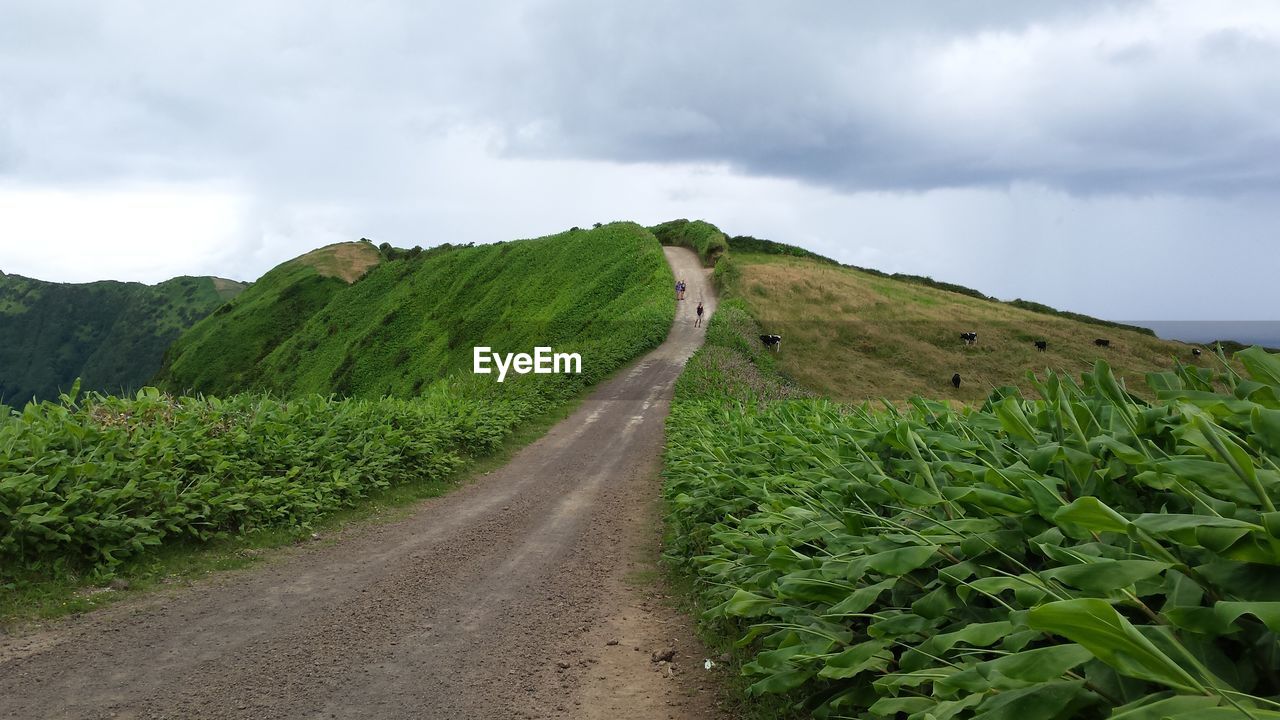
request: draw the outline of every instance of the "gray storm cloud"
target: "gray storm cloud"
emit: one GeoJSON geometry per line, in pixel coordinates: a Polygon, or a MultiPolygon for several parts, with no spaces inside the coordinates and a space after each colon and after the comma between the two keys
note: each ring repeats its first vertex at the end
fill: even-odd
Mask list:
{"type": "Polygon", "coordinates": [[[1232,193],[1276,190],[1280,149],[1280,38],[1274,10],[1261,17],[1195,11],[1192,4],[1072,4],[1072,12],[1044,12],[1043,4],[987,3],[973,17],[956,13],[924,23],[924,6],[886,18],[879,3],[805,4],[804,11],[727,3],[657,3],[611,7],[578,24],[545,9],[529,18],[546,54],[541,65],[512,64],[489,113],[506,119],[511,151],[633,160],[700,160],[725,162],[747,173],[792,177],[849,190],[920,190],[1033,182],[1078,193],[1232,193]]]}
{"type": "MultiPolygon", "coordinates": [[[[840,259],[962,282],[1003,297],[1020,296],[1114,318],[1272,319],[1280,297],[1272,278],[1280,185],[1280,7],[1271,2],[812,2],[806,3],[557,1],[438,3],[383,0],[357,4],[239,1],[222,3],[0,2],[0,205],[54,189],[74,208],[76,193],[98,197],[132,187],[175,187],[175,198],[215,189],[218,200],[193,202],[207,216],[238,208],[197,253],[185,253],[181,228],[152,221],[148,273],[211,272],[245,279],[322,242],[368,236],[404,245],[496,240],[542,233],[599,220],[703,216],[733,231],[800,243],[840,259]]],[[[39,251],[24,247],[0,217],[0,266],[60,280],[112,269],[101,245],[129,243],[128,215],[116,212],[109,244],[27,212],[23,233],[45,231],[39,251]]]]}

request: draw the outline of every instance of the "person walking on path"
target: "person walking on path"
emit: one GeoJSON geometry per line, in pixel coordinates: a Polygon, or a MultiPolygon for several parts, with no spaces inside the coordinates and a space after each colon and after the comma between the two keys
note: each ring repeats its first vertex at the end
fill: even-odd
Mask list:
{"type": "Polygon", "coordinates": [[[695,328],[701,325],[704,313],[704,307],[702,302],[699,302],[696,309],[696,313],[697,317],[695,323],[695,328]]]}
{"type": "Polygon", "coordinates": [[[682,280],[677,280],[675,284],[676,298],[678,301],[683,299],[684,284],[682,280]]]}

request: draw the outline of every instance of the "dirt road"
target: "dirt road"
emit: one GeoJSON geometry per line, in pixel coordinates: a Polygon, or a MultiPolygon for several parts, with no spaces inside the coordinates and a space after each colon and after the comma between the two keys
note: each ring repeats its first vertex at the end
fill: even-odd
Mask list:
{"type": "Polygon", "coordinates": [[[574,414],[518,454],[508,465],[442,498],[425,502],[403,521],[348,529],[335,543],[306,544],[256,568],[224,574],[179,590],[116,605],[26,636],[0,640],[0,717],[7,718],[633,718],[699,718],[716,716],[713,685],[687,622],[652,596],[652,561],[657,552],[656,511],[663,432],[672,386],[684,362],[702,342],[702,329],[693,327],[693,308],[701,296],[712,310],[716,302],[693,252],[668,247],[667,259],[690,288],[666,343],[596,390],[574,414]],[[674,663],[655,661],[651,654],[675,650],[674,663]]]}

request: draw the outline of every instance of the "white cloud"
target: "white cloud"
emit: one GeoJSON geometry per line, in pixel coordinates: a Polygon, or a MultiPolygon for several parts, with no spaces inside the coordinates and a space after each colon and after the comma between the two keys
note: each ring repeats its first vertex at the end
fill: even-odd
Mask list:
{"type": "Polygon", "coordinates": [[[39,278],[75,282],[110,279],[153,283],[182,274],[198,274],[225,257],[239,238],[244,238],[245,198],[224,190],[166,185],[119,188],[35,189],[0,186],[0,271],[39,278]]]}

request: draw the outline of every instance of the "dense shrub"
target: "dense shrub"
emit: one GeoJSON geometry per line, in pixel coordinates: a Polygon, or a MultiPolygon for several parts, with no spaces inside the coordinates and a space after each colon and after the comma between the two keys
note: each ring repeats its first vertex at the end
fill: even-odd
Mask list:
{"type": "Polygon", "coordinates": [[[415,399],[344,400],[312,396],[290,399],[245,395],[219,399],[169,396],[148,388],[129,399],[92,394],[80,399],[65,395],[61,403],[32,403],[20,412],[1,407],[0,424],[0,576],[21,570],[54,573],[107,567],[150,546],[181,539],[204,540],[223,533],[242,533],[265,527],[298,527],[384,487],[444,478],[467,457],[491,452],[517,424],[563,401],[575,388],[568,384],[517,382],[501,394],[468,380],[437,382],[415,399]]]}
{"type": "Polygon", "coordinates": [[[1041,398],[1027,401],[1011,388],[999,389],[981,408],[961,410],[918,398],[909,412],[842,406],[818,399],[774,399],[767,370],[733,340],[746,318],[716,314],[705,347],[688,365],[669,419],[666,465],[670,557],[694,578],[706,627],[736,640],[752,695],[774,695],[798,717],[1071,719],[1075,718],[1276,718],[1280,693],[1280,512],[1280,360],[1254,348],[1240,354],[1249,379],[1184,365],[1148,378],[1156,402],[1136,401],[1101,363],[1078,384],[1054,373],[1036,382],[1041,398]]]}

